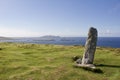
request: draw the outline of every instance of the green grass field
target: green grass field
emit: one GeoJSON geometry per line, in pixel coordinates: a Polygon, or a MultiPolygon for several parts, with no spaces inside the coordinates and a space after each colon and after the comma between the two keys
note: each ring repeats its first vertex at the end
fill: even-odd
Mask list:
{"type": "Polygon", "coordinates": [[[71,46],[55,45],[51,45],[33,44],[15,43],[0,43],[0,80],[120,80],[120,49],[118,48],[107,48],[97,47],[97,49],[95,55],[94,64],[104,72],[102,73],[96,73],[78,68],[73,67],[74,63],[72,60],[72,57],[78,55],[78,56],[82,56],[84,51],[84,47],[82,46],[71,46]]]}

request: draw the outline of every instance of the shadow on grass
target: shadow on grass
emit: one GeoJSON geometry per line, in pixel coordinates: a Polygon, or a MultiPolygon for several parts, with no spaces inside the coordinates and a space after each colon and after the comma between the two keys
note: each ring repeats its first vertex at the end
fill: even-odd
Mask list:
{"type": "Polygon", "coordinates": [[[109,67],[116,68],[120,68],[120,66],[118,65],[114,65],[102,64],[95,64],[96,67],[109,67]]]}

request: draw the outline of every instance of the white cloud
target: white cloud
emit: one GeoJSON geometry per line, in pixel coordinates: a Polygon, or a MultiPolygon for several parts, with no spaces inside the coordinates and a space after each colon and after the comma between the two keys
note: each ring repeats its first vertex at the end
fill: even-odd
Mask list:
{"type": "Polygon", "coordinates": [[[113,33],[108,29],[104,30],[101,30],[99,33],[99,34],[102,38],[103,36],[108,37],[113,36],[113,33]]]}
{"type": "Polygon", "coordinates": [[[9,28],[2,28],[4,27],[0,28],[0,36],[11,37],[31,37],[32,36],[33,37],[40,36],[40,33],[36,32],[34,32],[26,30],[19,29],[9,28]]]}
{"type": "Polygon", "coordinates": [[[115,6],[113,9],[115,11],[119,11],[120,9],[120,3],[119,3],[116,5],[115,6]]]}
{"type": "Polygon", "coordinates": [[[105,34],[106,33],[107,34],[111,34],[110,30],[106,30],[105,34]]]}
{"type": "Polygon", "coordinates": [[[108,11],[108,12],[112,14],[114,13],[118,13],[120,10],[120,3],[115,4],[117,5],[113,5],[115,6],[108,11]]]}

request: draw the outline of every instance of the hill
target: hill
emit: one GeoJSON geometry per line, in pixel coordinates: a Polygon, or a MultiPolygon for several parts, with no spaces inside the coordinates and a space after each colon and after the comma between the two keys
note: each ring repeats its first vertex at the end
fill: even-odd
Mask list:
{"type": "Polygon", "coordinates": [[[120,78],[120,49],[118,48],[107,48],[97,47],[97,50],[95,56],[94,64],[104,72],[102,73],[94,73],[90,71],[85,70],[78,68],[73,67],[74,62],[72,61],[72,57],[77,55],[82,56],[84,51],[84,47],[80,46],[72,46],[54,45],[50,45],[32,44],[14,43],[0,43],[0,80],[119,80],[120,78]]]}
{"type": "Polygon", "coordinates": [[[43,38],[62,38],[59,36],[55,36],[51,35],[47,35],[45,36],[40,37],[43,38]]]}
{"type": "Polygon", "coordinates": [[[0,40],[10,40],[12,38],[4,37],[0,37],[0,40]]]}

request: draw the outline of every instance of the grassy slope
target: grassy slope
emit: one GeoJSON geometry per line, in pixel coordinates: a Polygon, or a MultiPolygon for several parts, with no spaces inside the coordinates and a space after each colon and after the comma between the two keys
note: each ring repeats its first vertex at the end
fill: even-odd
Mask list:
{"type": "Polygon", "coordinates": [[[71,46],[53,45],[45,45],[33,44],[7,43],[0,43],[0,80],[119,80],[120,78],[120,49],[106,48],[97,48],[97,51],[96,51],[94,64],[99,65],[96,67],[99,67],[103,72],[103,74],[95,73],[78,68],[74,68],[73,66],[74,62],[73,63],[71,57],[78,55],[82,55],[84,51],[84,48],[80,46],[71,46]]]}

